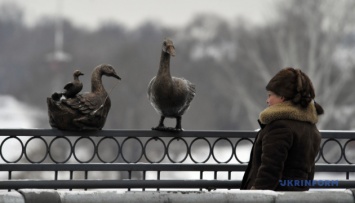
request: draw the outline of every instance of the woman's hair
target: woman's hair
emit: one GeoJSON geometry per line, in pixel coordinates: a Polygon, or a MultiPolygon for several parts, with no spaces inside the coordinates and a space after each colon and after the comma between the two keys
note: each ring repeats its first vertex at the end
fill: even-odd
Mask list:
{"type": "MultiPolygon", "coordinates": [[[[292,101],[295,105],[299,105],[303,108],[306,108],[309,104],[315,97],[315,92],[311,81],[308,76],[299,69],[295,69],[291,67],[287,67],[279,71],[269,82],[266,87],[267,90],[275,93],[280,96],[282,96],[287,100],[292,101]]],[[[324,112],[323,108],[315,102],[314,103],[318,114],[323,114],[324,112]]]]}

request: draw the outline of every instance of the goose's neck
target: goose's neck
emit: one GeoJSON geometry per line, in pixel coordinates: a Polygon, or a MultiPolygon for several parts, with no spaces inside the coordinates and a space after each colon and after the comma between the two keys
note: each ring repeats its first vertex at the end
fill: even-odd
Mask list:
{"type": "Polygon", "coordinates": [[[161,55],[159,71],[158,70],[158,75],[162,75],[171,77],[170,70],[170,54],[166,53],[167,52],[162,51],[161,55]]]}
{"type": "Polygon", "coordinates": [[[102,73],[100,69],[97,69],[93,71],[91,79],[91,91],[94,92],[102,92],[106,93],[106,92],[103,86],[102,81],[102,73]]]}
{"type": "Polygon", "coordinates": [[[79,76],[74,75],[76,76],[74,76],[74,81],[79,81],[79,76]]]}

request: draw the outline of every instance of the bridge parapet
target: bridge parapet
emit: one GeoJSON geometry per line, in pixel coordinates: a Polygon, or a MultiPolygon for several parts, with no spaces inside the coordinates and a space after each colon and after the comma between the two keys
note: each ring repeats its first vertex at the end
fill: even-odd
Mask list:
{"type": "Polygon", "coordinates": [[[6,192],[0,192],[0,203],[49,203],[98,203],[141,203],[145,202],[164,203],[220,203],[289,203],[320,203],[329,202],[350,203],[354,203],[355,201],[354,195],[352,190],[343,190],[337,191],[325,190],[319,191],[297,192],[254,191],[219,192],[206,192],[178,191],[141,192],[131,191],[132,192],[102,191],[54,191],[32,190],[18,190],[20,191],[6,192]]]}

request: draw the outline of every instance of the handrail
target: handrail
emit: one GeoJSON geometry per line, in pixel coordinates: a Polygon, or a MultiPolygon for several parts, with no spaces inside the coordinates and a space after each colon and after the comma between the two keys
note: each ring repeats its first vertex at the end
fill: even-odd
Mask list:
{"type": "Polygon", "coordinates": [[[214,131],[194,130],[178,132],[170,132],[147,130],[128,130],[130,129],[122,130],[110,129],[98,131],[63,131],[55,129],[0,129],[0,136],[7,136],[11,135],[22,136],[66,136],[70,137],[73,136],[83,136],[108,137],[162,137],[168,136],[171,137],[181,136],[186,137],[221,137],[218,135],[222,134],[227,137],[233,137],[238,138],[242,137],[249,138],[255,138],[256,132],[248,130],[216,130],[214,131]]]}
{"type": "MultiPolygon", "coordinates": [[[[132,164],[120,163],[104,164],[100,164],[94,163],[96,164],[0,164],[0,171],[88,171],[86,170],[95,171],[206,171],[240,171],[242,172],[246,170],[247,166],[246,164],[170,164],[158,164],[142,163],[132,164]]],[[[355,172],[355,166],[346,164],[316,164],[315,169],[316,172],[355,172]]]]}
{"type": "MultiPolygon", "coordinates": [[[[133,130],[127,129],[121,130],[113,129],[109,129],[98,131],[63,131],[55,129],[0,129],[0,136],[7,136],[11,135],[24,136],[96,136],[101,137],[105,136],[124,137],[131,137],[137,136],[142,137],[179,136],[183,135],[185,137],[221,137],[217,135],[220,135],[238,138],[242,137],[249,138],[255,138],[256,134],[256,131],[250,130],[192,130],[180,132],[171,132],[173,133],[159,131],[145,130],[133,130]]],[[[320,130],[322,138],[332,138],[337,139],[354,138],[355,131],[351,130],[320,130]]]]}

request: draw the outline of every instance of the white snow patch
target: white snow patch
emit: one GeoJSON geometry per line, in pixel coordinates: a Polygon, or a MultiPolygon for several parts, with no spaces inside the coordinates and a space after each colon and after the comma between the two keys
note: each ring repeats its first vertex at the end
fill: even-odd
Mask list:
{"type": "Polygon", "coordinates": [[[26,104],[17,100],[17,99],[12,96],[8,95],[0,95],[0,128],[36,128],[38,124],[38,119],[46,117],[46,113],[43,111],[32,106],[26,104]]]}
{"type": "Polygon", "coordinates": [[[235,58],[236,54],[236,48],[234,44],[230,42],[230,43],[226,41],[218,44],[206,44],[200,43],[194,47],[191,51],[191,57],[193,60],[197,60],[202,59],[206,57],[212,58],[217,61],[221,62],[225,59],[233,60],[235,58]]]}

